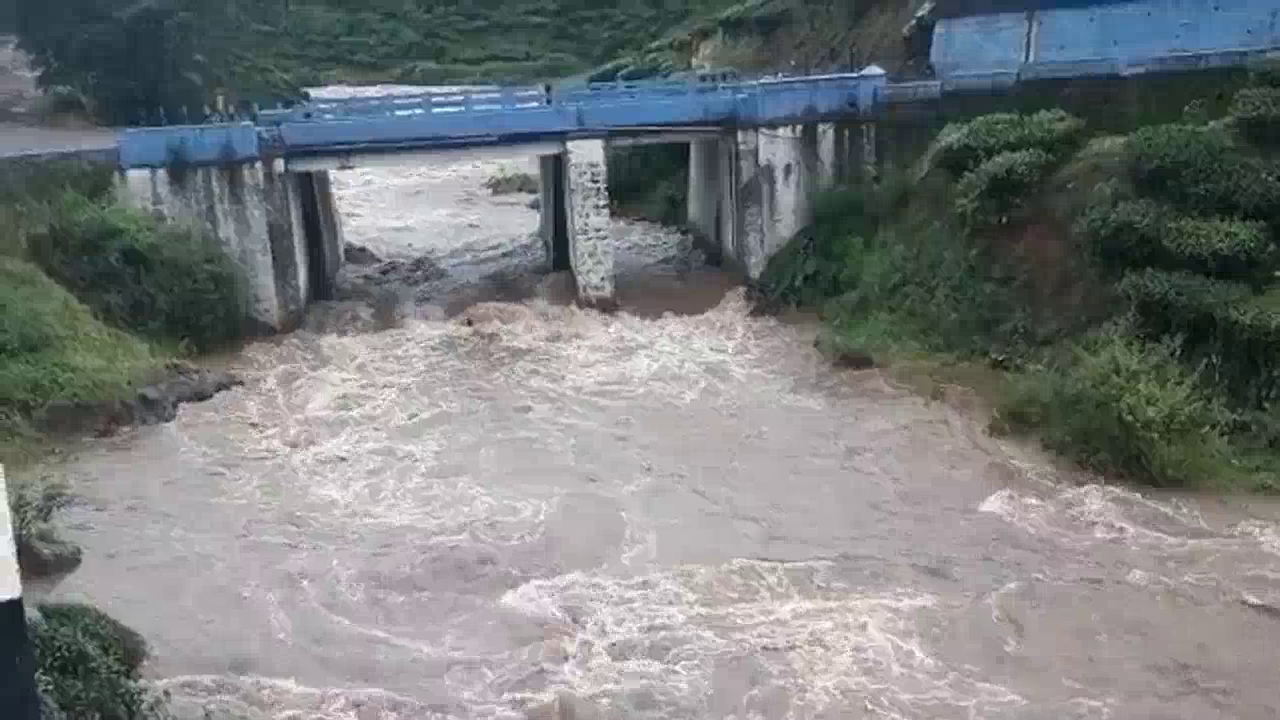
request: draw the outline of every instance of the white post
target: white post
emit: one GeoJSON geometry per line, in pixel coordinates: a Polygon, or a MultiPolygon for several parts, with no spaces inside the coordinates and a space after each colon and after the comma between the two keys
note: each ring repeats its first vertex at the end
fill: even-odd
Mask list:
{"type": "Polygon", "coordinates": [[[34,660],[27,632],[25,611],[22,602],[20,576],[3,465],[0,465],[0,534],[0,624],[0,707],[5,709],[4,717],[16,720],[40,720],[40,704],[35,685],[34,672],[34,660]]]}

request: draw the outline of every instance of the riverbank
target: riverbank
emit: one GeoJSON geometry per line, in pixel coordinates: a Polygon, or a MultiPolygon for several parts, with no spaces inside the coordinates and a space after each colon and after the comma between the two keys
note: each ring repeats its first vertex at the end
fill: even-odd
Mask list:
{"type": "MultiPolygon", "coordinates": [[[[170,225],[115,204],[111,168],[66,158],[34,162],[9,158],[0,185],[0,215],[7,230],[0,238],[0,461],[6,470],[20,566],[26,583],[35,588],[51,587],[81,566],[82,548],[63,539],[57,514],[70,502],[69,488],[36,472],[42,463],[83,436],[108,436],[125,427],[171,422],[179,404],[204,400],[239,383],[232,375],[200,369],[183,361],[194,353],[238,341],[244,328],[235,265],[196,231],[170,225]]],[[[40,605],[29,624],[37,659],[39,685],[46,699],[70,716],[134,718],[148,702],[137,682],[145,645],[130,631],[89,607],[40,605]]]]}
{"type": "Polygon", "coordinates": [[[1062,111],[991,115],[947,127],[911,177],[891,179],[876,189],[851,188],[826,197],[814,226],[775,258],[765,276],[764,304],[823,304],[828,328],[822,344],[835,357],[853,351],[883,358],[924,358],[941,373],[977,364],[989,370],[980,384],[995,410],[991,432],[1031,432],[1051,448],[1103,475],[1149,485],[1274,492],[1280,490],[1280,455],[1269,409],[1278,365],[1273,332],[1280,319],[1273,309],[1277,195],[1264,158],[1272,157],[1277,90],[1268,72],[1260,72],[1220,118],[1193,115],[1178,124],[1145,127],[1125,136],[1100,135],[1062,111]]]}

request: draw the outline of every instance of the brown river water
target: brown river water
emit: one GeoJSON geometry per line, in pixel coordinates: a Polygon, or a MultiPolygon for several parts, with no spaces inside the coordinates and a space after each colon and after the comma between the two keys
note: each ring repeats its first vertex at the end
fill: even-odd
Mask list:
{"type": "Polygon", "coordinates": [[[685,237],[651,225],[617,221],[624,311],[606,316],[564,305],[564,278],[544,275],[528,195],[490,196],[481,183],[499,169],[528,170],[530,158],[339,172],[334,176],[347,237],[388,258],[433,257],[450,275],[433,285],[405,289],[407,317],[398,328],[375,330],[368,307],[354,300],[315,308],[306,328],[226,359],[247,385],[182,411],[176,422],[87,443],[67,470],[83,500],[68,512],[72,536],[86,546],[85,565],[55,591],[62,598],[91,600],[143,633],[154,646],[147,676],[172,695],[177,717],[312,719],[506,718],[967,719],[1280,718],[1280,510],[1267,501],[1144,495],[1104,485],[1069,483],[1035,451],[986,437],[978,419],[900,388],[878,370],[855,373],[829,369],[811,348],[812,326],[752,316],[731,280],[690,260],[685,237]],[[508,300],[502,321],[469,328],[450,316],[473,300],[508,300]]]}

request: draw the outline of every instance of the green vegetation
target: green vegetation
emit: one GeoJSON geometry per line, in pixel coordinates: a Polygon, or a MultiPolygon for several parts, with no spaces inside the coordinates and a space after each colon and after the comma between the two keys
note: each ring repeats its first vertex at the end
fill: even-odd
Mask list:
{"type": "Polygon", "coordinates": [[[822,203],[813,227],[772,260],[761,285],[763,301],[822,305],[830,344],[899,359],[928,358],[940,374],[986,365],[985,388],[994,404],[992,431],[1034,432],[1049,447],[1098,472],[1144,484],[1280,490],[1280,424],[1272,418],[1280,392],[1280,255],[1280,191],[1270,159],[1275,148],[1266,120],[1270,85],[1240,91],[1227,118],[1144,127],[1126,136],[1088,139],[1086,125],[1064,113],[998,114],[947,127],[926,155],[920,179],[858,194],[857,189],[835,191],[822,203]]]}
{"type": "Polygon", "coordinates": [[[109,172],[96,168],[67,165],[7,172],[7,184],[0,188],[0,212],[10,230],[0,238],[0,399],[0,446],[9,460],[32,439],[31,422],[53,406],[89,408],[118,399],[159,370],[173,351],[204,350],[234,341],[243,334],[245,312],[240,274],[233,261],[199,231],[166,223],[114,203],[109,172]]]}
{"type": "Polygon", "coordinates": [[[688,166],[689,156],[688,144],[644,145],[631,147],[611,148],[607,159],[609,176],[609,196],[614,212],[626,216],[671,225],[683,225],[687,220],[688,166]]]}
{"type": "MultiPolygon", "coordinates": [[[[50,439],[42,434],[47,419],[57,411],[93,414],[134,393],[140,384],[156,378],[175,353],[208,349],[236,340],[244,330],[241,279],[235,264],[198,230],[168,224],[115,203],[109,170],[71,163],[27,166],[11,163],[0,184],[0,216],[7,231],[0,235],[0,462],[5,463],[20,564],[28,576],[61,575],[80,564],[80,549],[58,537],[54,516],[68,501],[67,488],[40,478],[28,478],[25,466],[50,449],[50,439]]],[[[42,618],[31,623],[42,693],[67,717],[133,720],[148,710],[136,676],[145,649],[138,637],[96,610],[77,606],[43,607],[42,618]]]]}
{"type": "Polygon", "coordinates": [[[114,123],[137,121],[141,112],[153,117],[161,106],[169,118],[180,118],[183,105],[194,114],[221,89],[234,101],[296,96],[301,86],[339,82],[382,80],[416,83],[526,82],[570,76],[636,50],[673,28],[729,4],[728,0],[643,0],[638,2],[567,0],[485,0],[463,4],[430,0],[375,0],[357,7],[339,0],[294,0],[278,4],[247,0],[182,0],[138,3],[127,0],[52,0],[19,4],[18,31],[22,46],[33,56],[43,88],[67,87],[75,91],[99,118],[114,123]]]}
{"type": "Polygon", "coordinates": [[[42,605],[37,617],[27,623],[37,659],[37,682],[42,694],[66,716],[73,718],[100,718],[104,720],[132,720],[145,716],[151,706],[138,681],[138,669],[146,655],[146,643],[134,632],[97,610],[83,605],[42,605]]]}

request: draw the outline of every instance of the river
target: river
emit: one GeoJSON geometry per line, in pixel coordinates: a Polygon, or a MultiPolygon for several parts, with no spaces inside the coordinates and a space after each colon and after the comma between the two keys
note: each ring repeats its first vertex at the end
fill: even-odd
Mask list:
{"type": "Polygon", "coordinates": [[[71,535],[87,548],[84,566],[57,589],[59,597],[92,601],[143,633],[154,646],[146,674],[172,695],[177,717],[307,719],[546,718],[1262,719],[1280,717],[1280,536],[1275,505],[1259,500],[1141,495],[1111,486],[1071,483],[1033,450],[991,439],[969,412],[900,389],[884,373],[833,371],[811,350],[812,326],[749,316],[741,292],[725,277],[688,259],[687,241],[674,231],[617,220],[623,312],[605,316],[566,305],[565,278],[541,273],[536,214],[524,195],[490,196],[481,183],[497,170],[528,169],[527,157],[505,161],[345,171],[334,176],[347,237],[390,259],[433,258],[449,277],[400,291],[406,310],[399,326],[382,329],[357,300],[318,306],[302,331],[250,346],[226,362],[247,380],[244,387],[182,410],[176,422],[88,442],[66,469],[81,499],[68,513],[71,535]],[[453,316],[474,300],[501,300],[501,320],[467,327],[453,316]]]}

